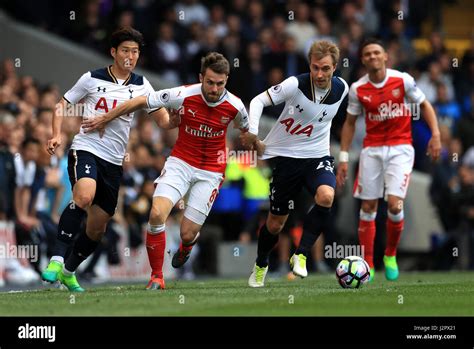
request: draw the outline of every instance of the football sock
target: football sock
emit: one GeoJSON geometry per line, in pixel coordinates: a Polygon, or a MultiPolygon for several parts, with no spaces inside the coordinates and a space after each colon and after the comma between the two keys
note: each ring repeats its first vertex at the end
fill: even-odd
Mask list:
{"type": "MultiPolygon", "coordinates": [[[[53,251],[53,256],[60,257],[63,259],[68,249],[71,245],[75,236],[76,236],[79,231],[81,227],[81,224],[86,215],[86,211],[76,205],[75,205],[71,204],[68,204],[61,215],[58,226],[57,239],[56,237],[55,245],[53,251]]],[[[54,260],[61,261],[61,258],[55,258],[54,260]]]]}
{"type": "Polygon", "coordinates": [[[385,256],[395,256],[397,251],[397,247],[400,240],[401,234],[403,230],[404,224],[404,218],[403,211],[399,212],[401,213],[395,215],[389,212],[388,211],[387,226],[387,240],[385,252],[385,256]]]}
{"type": "Polygon", "coordinates": [[[360,244],[363,250],[364,255],[363,257],[368,264],[370,268],[374,268],[373,254],[374,248],[374,243],[376,231],[375,220],[376,216],[376,212],[372,213],[367,213],[360,210],[360,217],[358,229],[359,244],[360,244]]]}
{"type": "Polygon", "coordinates": [[[165,224],[159,225],[152,225],[148,224],[147,230],[146,241],[146,245],[149,262],[152,270],[150,275],[154,275],[159,278],[163,278],[163,266],[166,243],[165,224]]]}
{"type": "Polygon", "coordinates": [[[311,253],[312,247],[321,233],[327,230],[330,214],[330,208],[321,206],[315,203],[315,206],[309,211],[305,217],[303,224],[303,234],[299,245],[295,253],[296,254],[304,254],[307,258],[311,253]]]}
{"type": "Polygon", "coordinates": [[[264,267],[268,266],[268,258],[271,251],[277,243],[279,238],[279,234],[271,234],[268,230],[265,223],[263,224],[260,230],[258,238],[257,258],[256,261],[257,266],[264,267]]]}
{"type": "Polygon", "coordinates": [[[77,268],[88,256],[94,252],[98,245],[99,245],[100,241],[95,241],[89,238],[89,236],[85,233],[81,233],[78,238],[74,245],[73,250],[69,257],[67,259],[65,263],[65,268],[67,271],[74,272],[77,268]]]}

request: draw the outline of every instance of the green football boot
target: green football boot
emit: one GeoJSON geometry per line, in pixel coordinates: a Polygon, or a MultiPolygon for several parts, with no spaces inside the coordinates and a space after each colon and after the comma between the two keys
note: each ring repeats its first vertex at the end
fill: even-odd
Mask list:
{"type": "Polygon", "coordinates": [[[398,279],[399,275],[399,271],[395,256],[385,256],[384,254],[383,260],[385,267],[385,273],[386,279],[390,281],[394,281],[398,279]]]}
{"type": "Polygon", "coordinates": [[[61,283],[67,287],[70,292],[83,292],[85,291],[79,284],[76,278],[76,274],[69,275],[65,275],[63,271],[61,270],[58,275],[58,278],[61,283]]]}
{"type": "Polygon", "coordinates": [[[61,271],[63,267],[63,263],[61,263],[57,261],[50,261],[46,269],[42,272],[41,276],[42,280],[46,281],[50,283],[55,283],[58,279],[58,275],[61,271]]]}

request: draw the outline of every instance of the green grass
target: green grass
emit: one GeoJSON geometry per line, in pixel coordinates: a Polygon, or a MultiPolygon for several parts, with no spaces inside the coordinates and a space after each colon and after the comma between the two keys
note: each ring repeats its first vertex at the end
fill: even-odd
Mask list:
{"type": "Polygon", "coordinates": [[[246,279],[232,280],[215,279],[203,281],[168,281],[166,291],[144,291],[144,284],[117,286],[104,286],[90,287],[84,294],[74,294],[75,303],[71,304],[71,294],[63,290],[47,288],[31,291],[12,293],[0,293],[0,315],[35,316],[45,315],[50,316],[100,315],[121,316],[127,315],[144,316],[184,315],[199,316],[265,315],[272,316],[387,316],[474,316],[474,273],[462,272],[438,273],[403,273],[398,282],[389,282],[384,279],[383,272],[378,272],[375,281],[362,289],[354,290],[342,289],[337,283],[333,275],[319,275],[293,281],[283,279],[268,279],[266,287],[261,289],[248,288],[246,279]]]}

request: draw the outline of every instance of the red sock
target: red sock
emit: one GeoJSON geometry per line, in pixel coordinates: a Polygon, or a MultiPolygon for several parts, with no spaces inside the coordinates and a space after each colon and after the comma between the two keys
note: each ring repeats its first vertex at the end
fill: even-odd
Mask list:
{"type": "Polygon", "coordinates": [[[184,245],[182,241],[181,240],[179,249],[183,251],[190,252],[195,244],[194,243],[191,245],[184,245]]]}
{"type": "Polygon", "coordinates": [[[164,260],[164,256],[166,244],[166,240],[165,231],[157,234],[152,234],[147,231],[146,240],[146,246],[149,260],[150,264],[152,270],[151,275],[155,275],[159,278],[163,278],[163,273],[162,269],[164,260]]]}
{"type": "Polygon", "coordinates": [[[386,256],[395,256],[396,254],[398,244],[400,240],[401,235],[404,226],[404,222],[403,218],[400,222],[394,222],[388,218],[387,221],[387,239],[385,253],[386,256]]]}
{"type": "Polygon", "coordinates": [[[359,243],[363,248],[365,261],[368,263],[370,268],[374,268],[373,256],[375,235],[376,231],[375,220],[369,221],[365,221],[361,219],[359,221],[358,235],[359,239],[359,243]]]}

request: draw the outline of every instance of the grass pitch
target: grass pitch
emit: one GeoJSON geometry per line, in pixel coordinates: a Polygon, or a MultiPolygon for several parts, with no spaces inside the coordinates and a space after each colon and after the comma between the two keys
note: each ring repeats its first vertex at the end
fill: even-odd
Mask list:
{"type": "Polygon", "coordinates": [[[114,316],[310,316],[474,316],[474,273],[465,272],[431,273],[402,273],[398,282],[385,281],[383,271],[377,273],[374,282],[356,290],[343,289],[338,285],[334,275],[320,275],[289,281],[284,278],[276,279],[267,278],[266,288],[254,289],[248,287],[246,279],[227,280],[217,279],[198,281],[169,281],[165,291],[146,291],[143,284],[117,286],[119,285],[90,286],[85,293],[79,294],[53,288],[41,288],[29,291],[0,293],[0,316],[91,316],[95,315],[114,316]]]}

